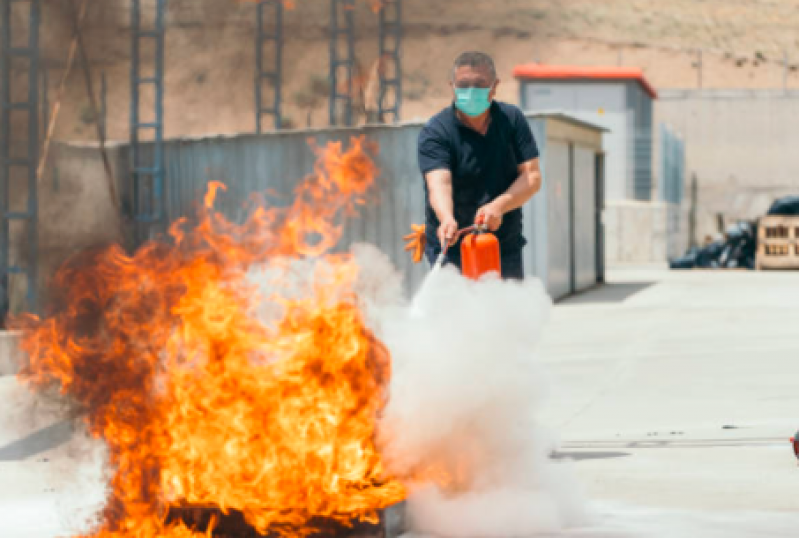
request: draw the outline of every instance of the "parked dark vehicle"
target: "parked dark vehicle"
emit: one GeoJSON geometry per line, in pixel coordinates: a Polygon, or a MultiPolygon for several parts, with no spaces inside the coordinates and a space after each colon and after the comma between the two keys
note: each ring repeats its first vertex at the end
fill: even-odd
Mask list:
{"type": "Polygon", "coordinates": [[[723,240],[713,242],[701,248],[695,247],[689,250],[685,255],[670,262],[670,269],[692,269],[696,268],[713,269],[733,269],[737,268],[754,269],[755,265],[757,238],[756,224],[742,221],[729,227],[723,240]]]}

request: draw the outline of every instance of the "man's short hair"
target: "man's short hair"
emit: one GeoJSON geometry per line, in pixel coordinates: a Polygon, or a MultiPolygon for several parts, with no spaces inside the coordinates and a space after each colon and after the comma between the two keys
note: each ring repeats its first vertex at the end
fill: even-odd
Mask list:
{"type": "Polygon", "coordinates": [[[458,68],[466,66],[474,68],[482,68],[487,70],[490,74],[493,81],[497,78],[495,66],[493,60],[489,55],[482,52],[474,51],[468,51],[462,53],[455,59],[451,74],[451,79],[454,80],[456,72],[458,68]]]}

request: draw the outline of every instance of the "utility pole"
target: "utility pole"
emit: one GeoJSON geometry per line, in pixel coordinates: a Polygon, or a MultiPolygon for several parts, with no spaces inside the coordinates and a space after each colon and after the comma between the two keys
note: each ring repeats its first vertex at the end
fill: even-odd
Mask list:
{"type": "Polygon", "coordinates": [[[787,50],[783,50],[783,93],[787,93],[788,78],[789,68],[789,59],[787,50]]]}
{"type": "Polygon", "coordinates": [[[696,64],[697,70],[697,86],[700,90],[702,87],[702,79],[703,59],[702,50],[697,48],[697,60],[696,64]]]}

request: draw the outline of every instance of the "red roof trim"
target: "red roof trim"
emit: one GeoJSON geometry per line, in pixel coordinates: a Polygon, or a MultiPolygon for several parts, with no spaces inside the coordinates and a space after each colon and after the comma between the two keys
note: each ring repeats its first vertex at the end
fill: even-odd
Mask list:
{"type": "Polygon", "coordinates": [[[637,68],[615,67],[599,67],[565,66],[530,64],[516,66],[513,71],[514,77],[521,80],[545,79],[607,80],[637,80],[652,99],[657,99],[657,92],[646,79],[641,69],[637,68]]]}

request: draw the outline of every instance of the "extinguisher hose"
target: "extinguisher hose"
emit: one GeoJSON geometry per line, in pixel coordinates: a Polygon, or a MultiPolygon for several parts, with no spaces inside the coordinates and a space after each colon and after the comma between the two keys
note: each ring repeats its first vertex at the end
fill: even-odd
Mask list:
{"type": "Polygon", "coordinates": [[[438,271],[442,267],[445,262],[447,252],[451,243],[457,242],[463,235],[477,231],[484,231],[484,225],[473,225],[457,231],[454,236],[447,244],[443,245],[442,250],[437,259],[432,270],[434,272],[438,271]]]}

